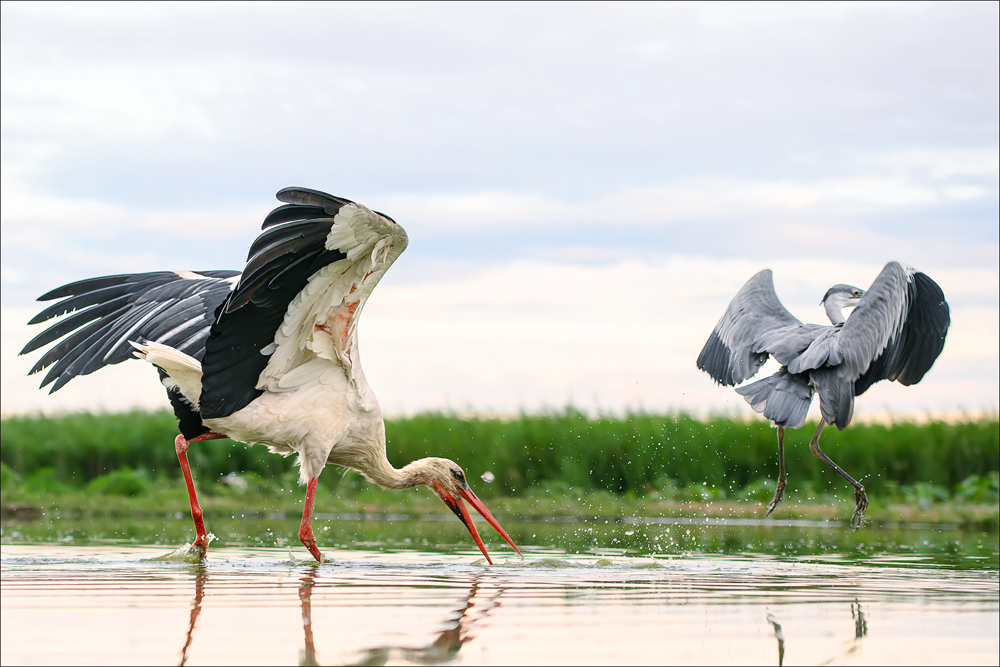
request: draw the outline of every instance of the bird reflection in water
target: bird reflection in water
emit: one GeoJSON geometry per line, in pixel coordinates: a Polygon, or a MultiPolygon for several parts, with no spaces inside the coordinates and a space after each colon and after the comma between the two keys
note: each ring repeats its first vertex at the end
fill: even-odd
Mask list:
{"type": "Polygon", "coordinates": [[[184,644],[181,651],[179,665],[183,667],[188,659],[188,653],[192,642],[193,632],[196,626],[205,592],[205,587],[207,580],[207,569],[204,561],[200,561],[195,567],[195,594],[190,614],[190,618],[184,644]]]}
{"type": "Polygon", "coordinates": [[[304,634],[304,649],[300,651],[299,660],[299,665],[318,665],[315,648],[311,614],[311,602],[312,592],[315,585],[316,566],[310,565],[300,580],[301,584],[298,591],[301,607],[301,615],[304,634]]]}
{"type": "MultiPolygon", "coordinates": [[[[479,582],[477,577],[471,584],[469,592],[445,621],[446,629],[442,630],[431,644],[422,647],[382,646],[359,651],[347,660],[347,664],[366,665],[384,665],[391,661],[404,661],[414,664],[428,665],[445,663],[454,659],[463,645],[475,638],[474,631],[498,605],[502,589],[496,589],[492,596],[478,602],[473,601],[480,593],[479,582]]],[[[311,613],[311,597],[316,584],[317,565],[310,565],[300,580],[299,596],[301,604],[305,648],[300,652],[299,665],[318,665],[314,640],[311,613]]]]}
{"type": "Polygon", "coordinates": [[[847,648],[841,653],[819,664],[824,665],[832,664],[847,659],[860,651],[862,644],[862,639],[866,636],[868,631],[866,614],[864,612],[860,603],[856,600],[851,604],[852,617],[855,623],[855,635],[852,641],[847,644],[847,648]]]}
{"type": "Polygon", "coordinates": [[[845,650],[823,662],[819,663],[821,665],[828,665],[842,662],[859,652],[862,646],[862,640],[867,634],[868,630],[866,614],[862,609],[861,605],[856,599],[851,606],[851,611],[855,627],[855,637],[849,642],[845,643],[845,650]]]}
{"type": "Polygon", "coordinates": [[[784,637],[781,624],[776,621],[775,617],[768,613],[766,617],[768,623],[772,626],[773,632],[778,644],[778,663],[779,667],[783,666],[784,656],[784,637]]]}
{"type": "MultiPolygon", "coordinates": [[[[383,665],[392,660],[401,660],[415,664],[441,664],[454,659],[463,645],[474,639],[474,629],[484,621],[499,604],[498,600],[504,590],[496,588],[491,596],[476,602],[475,598],[481,594],[478,576],[472,582],[468,593],[445,620],[446,628],[442,630],[431,644],[423,647],[382,646],[360,651],[349,660],[349,664],[368,665],[383,665]]],[[[303,573],[298,591],[304,637],[304,646],[299,655],[299,665],[318,665],[312,623],[312,594],[316,585],[318,564],[310,564],[303,573]]],[[[194,566],[194,577],[195,589],[186,636],[180,655],[179,665],[183,667],[189,658],[189,653],[205,595],[207,580],[207,566],[202,562],[194,566]]]]}
{"type": "MultiPolygon", "coordinates": [[[[844,651],[818,664],[829,665],[847,659],[860,651],[863,639],[868,633],[867,617],[860,604],[856,599],[851,605],[851,612],[855,627],[855,636],[844,651]]],[[[768,613],[766,617],[767,621],[772,628],[778,647],[778,663],[779,667],[783,665],[785,650],[785,638],[781,625],[772,614],[768,613]]]]}

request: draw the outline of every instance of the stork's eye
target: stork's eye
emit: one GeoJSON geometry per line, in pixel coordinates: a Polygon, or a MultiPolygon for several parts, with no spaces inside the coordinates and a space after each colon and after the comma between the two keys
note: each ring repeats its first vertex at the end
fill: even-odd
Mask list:
{"type": "Polygon", "coordinates": [[[463,474],[461,470],[452,469],[451,472],[453,476],[459,482],[465,484],[465,479],[463,474]]]}

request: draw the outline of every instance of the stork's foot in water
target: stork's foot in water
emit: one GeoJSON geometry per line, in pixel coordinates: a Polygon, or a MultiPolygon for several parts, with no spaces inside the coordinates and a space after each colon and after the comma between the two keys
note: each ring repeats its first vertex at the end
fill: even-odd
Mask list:
{"type": "Polygon", "coordinates": [[[766,519],[776,508],[782,499],[784,490],[786,485],[786,482],[784,478],[779,478],[776,490],[774,497],[768,506],[765,516],[766,519]]]}
{"type": "Polygon", "coordinates": [[[299,537],[304,546],[308,549],[317,562],[322,563],[327,561],[319,549],[311,528],[300,528],[299,537]]]}
{"type": "Polygon", "coordinates": [[[855,531],[863,526],[867,507],[869,503],[864,487],[859,485],[856,489],[855,495],[856,501],[856,508],[851,520],[851,526],[855,531]]]}
{"type": "Polygon", "coordinates": [[[201,559],[205,559],[207,555],[209,540],[207,535],[198,535],[195,540],[190,546],[190,552],[197,555],[201,559]]]}

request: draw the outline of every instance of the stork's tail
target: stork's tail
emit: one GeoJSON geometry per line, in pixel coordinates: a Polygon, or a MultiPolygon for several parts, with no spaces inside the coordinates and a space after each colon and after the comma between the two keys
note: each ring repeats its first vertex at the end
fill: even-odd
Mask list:
{"type": "MultiPolygon", "coordinates": [[[[198,360],[169,346],[150,341],[139,344],[133,341],[129,341],[132,346],[136,348],[134,355],[138,358],[146,360],[166,373],[181,393],[193,406],[197,407],[200,400],[202,384],[202,366],[198,360]]],[[[163,384],[168,384],[166,379],[163,384]]]]}
{"type": "Polygon", "coordinates": [[[778,426],[798,428],[804,424],[813,395],[813,390],[809,383],[808,375],[793,375],[783,366],[778,372],[769,377],[736,389],[739,394],[743,395],[754,410],[773,422],[778,426]]]}

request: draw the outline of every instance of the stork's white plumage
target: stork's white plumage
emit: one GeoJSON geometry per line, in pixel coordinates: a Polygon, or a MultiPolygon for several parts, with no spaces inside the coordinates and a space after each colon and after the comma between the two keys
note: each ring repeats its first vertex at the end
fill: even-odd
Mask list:
{"type": "Polygon", "coordinates": [[[66,336],[42,356],[31,373],[52,366],[42,383],[55,391],[74,377],[137,356],[156,366],[181,425],[175,445],[189,492],[197,534],[194,545],[204,555],[208,540],[186,455],[190,442],[222,437],[265,446],[280,454],[297,454],[301,480],[307,487],[300,538],[317,560],[323,560],[310,527],[318,477],[328,463],[357,470],[381,487],[400,489],[427,484],[464,523],[486,557],[491,560],[462,500],[468,500],[516,551],[513,541],[470,489],[461,468],[447,459],[425,458],[396,470],[386,458],[384,423],[381,410],[361,368],[356,328],[364,303],[384,273],[407,246],[407,233],[390,218],[351,201],[303,188],[286,188],[277,194],[284,203],[265,218],[263,232],[252,245],[245,271],[182,271],[110,276],[81,281],[55,289],[38,300],[64,299],[32,319],[32,324],[70,313],[33,339],[21,353],[33,351],[66,336]]]}

